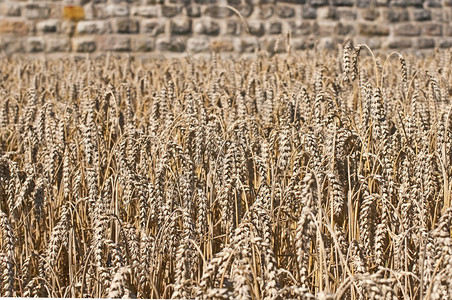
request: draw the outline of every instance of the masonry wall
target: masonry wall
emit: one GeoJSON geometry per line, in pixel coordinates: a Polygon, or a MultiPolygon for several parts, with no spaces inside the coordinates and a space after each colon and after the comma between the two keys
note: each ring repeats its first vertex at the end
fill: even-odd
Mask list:
{"type": "Polygon", "coordinates": [[[356,43],[367,43],[371,48],[420,49],[447,48],[452,46],[452,0],[249,0],[229,0],[225,1],[209,0],[130,0],[58,1],[22,1],[0,0],[0,50],[10,54],[14,53],[127,51],[157,53],[210,53],[212,49],[224,52],[239,53],[253,52],[257,48],[271,52],[286,51],[288,40],[293,50],[313,47],[315,43],[322,48],[334,48],[346,38],[353,38],[356,43]]]}

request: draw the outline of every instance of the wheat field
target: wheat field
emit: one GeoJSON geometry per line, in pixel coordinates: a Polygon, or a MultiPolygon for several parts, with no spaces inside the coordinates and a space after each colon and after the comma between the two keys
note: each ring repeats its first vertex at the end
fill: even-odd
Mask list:
{"type": "Polygon", "coordinates": [[[448,299],[452,297],[451,189],[452,161],[451,51],[438,51],[422,57],[398,53],[373,55],[367,46],[346,42],[337,53],[311,50],[269,57],[258,52],[253,58],[222,59],[216,52],[207,60],[189,58],[144,60],[111,55],[95,58],[0,58],[0,228],[0,296],[41,297],[255,299],[448,299]]]}

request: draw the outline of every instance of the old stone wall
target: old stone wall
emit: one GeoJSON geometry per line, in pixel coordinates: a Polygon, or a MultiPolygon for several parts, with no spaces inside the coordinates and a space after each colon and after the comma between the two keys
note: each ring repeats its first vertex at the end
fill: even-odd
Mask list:
{"type": "Polygon", "coordinates": [[[366,43],[372,48],[422,49],[445,48],[452,46],[452,0],[249,0],[98,0],[88,1],[84,0],[22,1],[0,0],[0,50],[8,53],[34,53],[123,51],[158,53],[210,53],[212,49],[224,52],[239,53],[253,52],[256,48],[270,52],[287,50],[288,43],[293,50],[312,47],[315,43],[322,48],[331,48],[349,38],[353,38],[356,43],[366,43]]]}

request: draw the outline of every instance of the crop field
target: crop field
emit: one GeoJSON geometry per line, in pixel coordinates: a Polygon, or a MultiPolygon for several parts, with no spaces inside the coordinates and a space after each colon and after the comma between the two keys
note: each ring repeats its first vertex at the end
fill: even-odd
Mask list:
{"type": "Polygon", "coordinates": [[[451,51],[439,51],[420,57],[395,53],[373,55],[368,47],[347,42],[336,52],[309,51],[268,56],[258,53],[252,58],[225,59],[214,53],[206,60],[188,58],[152,60],[107,55],[101,58],[0,58],[0,295],[8,297],[91,297],[244,299],[450,299],[452,295],[451,189],[452,179],[452,86],[451,51]]]}

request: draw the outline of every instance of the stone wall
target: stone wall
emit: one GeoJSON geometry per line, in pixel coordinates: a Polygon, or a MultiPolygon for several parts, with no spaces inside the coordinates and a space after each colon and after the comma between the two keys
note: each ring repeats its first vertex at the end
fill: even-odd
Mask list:
{"type": "Polygon", "coordinates": [[[224,52],[239,53],[254,52],[256,47],[270,52],[286,51],[288,43],[292,49],[304,49],[312,47],[316,44],[321,48],[333,48],[347,38],[353,38],[356,43],[365,43],[374,49],[402,48],[421,49],[446,48],[452,46],[452,0],[248,0],[122,0],[22,1],[0,0],[0,50],[8,54],[17,53],[91,52],[108,51],[163,53],[210,53],[212,49],[224,52]]]}

